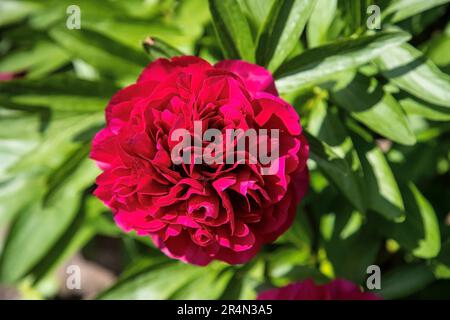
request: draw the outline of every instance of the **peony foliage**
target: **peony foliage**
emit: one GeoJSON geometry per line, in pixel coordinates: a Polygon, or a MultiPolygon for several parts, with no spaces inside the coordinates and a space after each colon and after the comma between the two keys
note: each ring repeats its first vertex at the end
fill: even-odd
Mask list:
{"type": "MultiPolygon", "coordinates": [[[[345,288],[353,295],[389,299],[412,298],[449,298],[450,260],[450,57],[449,0],[182,0],[134,1],[92,0],[4,0],[0,2],[0,288],[14,288],[20,297],[49,299],[63,296],[68,267],[79,255],[98,264],[114,275],[109,283],[90,295],[81,290],[83,298],[114,299],[255,299],[259,296],[301,296],[298,288],[313,287],[318,296],[333,298],[336,290],[345,288]],[[263,126],[252,113],[268,107],[280,120],[267,125],[284,129],[286,160],[291,168],[282,176],[255,183],[245,169],[232,177],[238,194],[242,185],[265,191],[264,209],[252,218],[263,222],[256,226],[236,213],[236,218],[225,211],[227,204],[210,193],[183,198],[173,188],[170,195],[156,203],[145,194],[162,192],[149,182],[156,174],[119,171],[101,173],[126,157],[130,168],[158,147],[136,133],[144,127],[173,129],[172,117],[182,119],[192,106],[176,100],[170,90],[181,82],[179,75],[188,64],[197,64],[192,73],[208,85],[197,97],[210,106],[219,100],[212,93],[226,85],[235,87],[221,97],[230,123],[242,104],[247,111],[239,117],[258,128],[263,126]],[[163,213],[171,215],[175,201],[177,212],[196,210],[205,203],[200,231],[191,231],[194,222],[180,219],[174,226],[148,219],[146,210],[170,207],[163,213]],[[212,215],[221,215],[228,226],[211,229],[206,211],[212,208],[212,215]],[[127,191],[139,183],[149,202],[145,207],[127,191]],[[380,267],[380,288],[368,288],[373,271],[380,267]],[[126,201],[136,215],[116,215],[126,201]],[[153,115],[140,104],[151,99],[153,115]],[[131,108],[137,121],[125,124],[131,108]],[[160,100],[170,95],[172,104],[160,100]],[[245,82],[254,75],[256,83],[245,82]]],[[[230,178],[215,183],[221,187],[230,183],[230,178]]],[[[229,201],[236,207],[239,194],[229,201]]],[[[166,175],[166,179],[182,179],[166,175]]]]}

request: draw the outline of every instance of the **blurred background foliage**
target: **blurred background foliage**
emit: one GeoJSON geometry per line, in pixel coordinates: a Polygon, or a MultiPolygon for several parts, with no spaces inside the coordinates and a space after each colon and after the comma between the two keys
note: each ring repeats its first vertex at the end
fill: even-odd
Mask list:
{"type": "Polygon", "coordinates": [[[365,286],[368,265],[379,264],[382,274],[380,294],[386,299],[407,298],[450,298],[450,53],[449,1],[443,0],[182,0],[34,0],[0,0],[0,75],[14,80],[0,81],[0,293],[1,297],[44,298],[253,299],[260,290],[311,277],[321,283],[340,276],[365,286]],[[184,264],[167,258],[154,247],[149,239],[121,232],[114,224],[111,213],[91,195],[98,170],[87,157],[93,135],[104,123],[104,108],[114,92],[135,80],[145,65],[155,58],[179,54],[199,55],[212,63],[225,58],[238,58],[265,66],[274,73],[278,90],[299,112],[311,146],[311,187],[300,207],[292,228],[275,243],[266,246],[256,258],[246,265],[232,266],[217,262],[203,268],[184,264]],[[82,290],[66,290],[66,265],[80,265],[82,273],[82,290]],[[67,8],[74,4],[81,8],[81,30],[66,29],[67,8]],[[368,30],[367,21],[372,15],[366,8],[375,4],[381,9],[381,30],[368,30]]]}

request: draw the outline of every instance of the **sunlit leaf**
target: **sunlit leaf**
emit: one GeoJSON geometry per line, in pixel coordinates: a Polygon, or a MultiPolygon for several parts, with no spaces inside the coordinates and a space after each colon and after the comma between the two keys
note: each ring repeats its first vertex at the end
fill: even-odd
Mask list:
{"type": "Polygon", "coordinates": [[[393,22],[397,22],[418,14],[422,12],[430,9],[434,7],[442,5],[450,2],[449,0],[429,0],[425,1],[419,0],[394,0],[382,13],[383,19],[389,20],[393,22]]]}
{"type": "Polygon", "coordinates": [[[410,127],[407,119],[401,107],[392,95],[385,93],[380,85],[373,79],[366,77],[361,74],[357,74],[353,80],[346,86],[338,90],[332,94],[333,98],[340,107],[350,112],[353,117],[367,126],[374,131],[396,142],[403,144],[410,145],[415,143],[416,139],[410,127]]]}
{"type": "Polygon", "coordinates": [[[236,59],[243,59],[254,63],[254,43],[252,38],[249,24],[237,1],[233,0],[224,1],[220,0],[209,0],[209,5],[218,39],[224,52],[225,58],[236,59]]]}
{"type": "Polygon", "coordinates": [[[256,59],[258,64],[266,66],[270,71],[274,71],[279,67],[294,48],[296,44],[316,3],[316,0],[279,0],[274,2],[272,7],[263,24],[260,29],[256,51],[256,59]]]}
{"type": "Polygon", "coordinates": [[[307,36],[308,44],[310,48],[318,46],[327,42],[327,34],[336,13],[337,6],[338,0],[318,0],[316,5],[312,13],[309,21],[307,27],[307,36]]]}
{"type": "Polygon", "coordinates": [[[401,44],[409,39],[409,34],[402,32],[383,32],[373,35],[365,36],[355,39],[348,39],[307,50],[299,55],[286,62],[279,68],[275,74],[277,88],[282,92],[296,91],[303,87],[322,81],[335,74],[342,71],[355,68],[370,61],[391,47],[401,44]]]}
{"type": "Polygon", "coordinates": [[[384,76],[400,88],[421,99],[434,104],[444,107],[450,107],[450,76],[440,71],[433,62],[425,58],[421,52],[408,44],[403,45],[391,48],[383,52],[376,61],[380,67],[384,76]]]}
{"type": "Polygon", "coordinates": [[[233,273],[220,273],[225,268],[216,264],[207,267],[207,268],[189,265],[178,262],[168,262],[154,265],[146,269],[128,277],[100,295],[100,299],[134,299],[138,300],[159,299],[167,299],[171,297],[175,297],[179,299],[186,299],[198,297],[199,295],[204,298],[217,299],[223,291],[233,273]],[[198,291],[198,284],[204,286],[204,290],[198,291]]]}
{"type": "Polygon", "coordinates": [[[416,256],[422,258],[431,258],[435,257],[439,254],[441,245],[440,233],[439,226],[436,215],[432,206],[420,192],[415,185],[411,183],[408,189],[404,190],[405,203],[407,212],[406,219],[403,223],[395,225],[392,237],[416,256]]]}
{"type": "Polygon", "coordinates": [[[389,272],[383,276],[381,291],[374,291],[385,299],[393,299],[404,298],[425,288],[425,287],[433,282],[434,278],[433,274],[429,268],[429,267],[424,264],[413,264],[401,266],[389,272]]]}

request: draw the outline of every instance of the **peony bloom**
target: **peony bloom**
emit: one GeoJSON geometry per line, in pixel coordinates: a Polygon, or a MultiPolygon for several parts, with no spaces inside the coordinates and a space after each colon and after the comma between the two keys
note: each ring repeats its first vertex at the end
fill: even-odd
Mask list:
{"type": "Polygon", "coordinates": [[[106,127],[97,133],[93,141],[91,155],[103,172],[97,179],[95,195],[112,209],[116,223],[125,231],[136,231],[139,235],[151,237],[156,244],[167,256],[198,265],[206,265],[215,258],[232,264],[245,263],[255,255],[263,244],[273,241],[290,227],[296,211],[296,206],[305,193],[308,182],[306,163],[308,155],[308,144],[303,136],[298,115],[290,105],[279,98],[271,75],[264,68],[242,61],[223,61],[213,66],[199,57],[185,56],[169,59],[159,59],[149,64],[139,77],[138,81],[115,94],[106,108],[106,127]],[[194,121],[202,123],[202,130],[214,128],[223,132],[227,129],[279,129],[279,146],[278,169],[275,174],[263,175],[260,169],[265,165],[248,161],[233,164],[175,163],[170,155],[178,142],[171,139],[175,129],[185,129],[194,136],[194,121]]]}
{"type": "Polygon", "coordinates": [[[380,297],[372,293],[366,292],[362,292],[357,285],[349,281],[341,279],[336,279],[324,285],[316,285],[313,280],[309,279],[304,281],[293,283],[281,288],[272,289],[262,292],[258,296],[257,300],[380,300],[380,297]]]}

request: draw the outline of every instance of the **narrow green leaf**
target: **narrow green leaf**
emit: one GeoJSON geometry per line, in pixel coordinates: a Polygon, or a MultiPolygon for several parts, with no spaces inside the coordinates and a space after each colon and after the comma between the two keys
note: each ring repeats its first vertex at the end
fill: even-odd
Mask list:
{"type": "Polygon", "coordinates": [[[299,271],[296,267],[303,266],[307,266],[310,262],[310,252],[309,247],[303,246],[300,248],[286,245],[278,247],[276,251],[270,253],[267,258],[269,269],[270,275],[276,280],[274,281],[279,281],[280,278],[285,281],[291,278],[292,274],[298,275],[299,271]]]}
{"type": "Polygon", "coordinates": [[[13,177],[8,177],[4,178],[2,175],[2,180],[0,180],[0,225],[5,228],[12,221],[22,208],[32,201],[37,200],[37,194],[28,191],[41,187],[41,184],[33,179],[29,175],[23,174],[21,175],[17,175],[13,177]]]}
{"type": "Polygon", "coordinates": [[[388,21],[395,23],[416,15],[422,12],[433,8],[450,2],[450,0],[429,0],[425,1],[419,0],[394,0],[386,9],[382,11],[382,19],[388,21]]]}
{"type": "Polygon", "coordinates": [[[398,97],[398,101],[408,115],[415,115],[423,117],[430,120],[437,121],[450,121],[450,109],[433,104],[432,104],[421,99],[402,92],[398,97]]]}
{"type": "Polygon", "coordinates": [[[227,282],[220,278],[220,272],[225,267],[214,264],[207,267],[200,267],[177,262],[173,262],[166,259],[163,263],[152,265],[148,268],[143,270],[120,281],[111,288],[99,296],[100,299],[108,300],[113,299],[125,299],[142,300],[180,298],[199,297],[199,294],[203,298],[217,299],[225,288],[227,282]],[[203,286],[203,291],[191,286],[192,283],[203,286]],[[203,278],[205,281],[201,283],[203,278]]]}
{"type": "Polygon", "coordinates": [[[416,187],[414,184],[410,183],[409,188],[404,190],[403,194],[405,198],[406,212],[407,212],[406,219],[403,223],[395,225],[393,232],[393,238],[402,246],[411,251],[416,257],[429,259],[435,257],[439,254],[441,245],[439,225],[433,208],[416,187]]]}
{"type": "Polygon", "coordinates": [[[343,175],[348,170],[349,166],[345,161],[341,161],[342,157],[337,154],[333,149],[333,148],[322,141],[316,138],[309,133],[305,131],[305,136],[307,137],[310,149],[311,157],[313,160],[319,163],[332,162],[336,160],[335,165],[335,170],[343,175]]]}
{"type": "Polygon", "coordinates": [[[366,158],[371,168],[364,171],[366,173],[371,170],[374,175],[365,174],[366,181],[373,178],[372,183],[368,183],[369,188],[373,188],[370,192],[369,205],[372,209],[383,214],[387,217],[394,220],[399,221],[403,220],[405,215],[404,210],[404,206],[398,185],[390,167],[383,153],[378,147],[375,147],[366,153],[366,158]]]}
{"type": "Polygon", "coordinates": [[[316,5],[312,13],[307,26],[307,33],[308,47],[311,48],[316,47],[327,42],[327,36],[328,30],[331,25],[336,13],[338,0],[318,0],[316,5]]]}
{"type": "Polygon", "coordinates": [[[384,92],[382,88],[373,77],[372,79],[361,74],[357,74],[350,83],[332,94],[333,100],[342,108],[350,112],[353,117],[366,125],[374,131],[396,142],[407,145],[413,145],[416,141],[415,137],[410,127],[407,119],[401,107],[392,95],[384,92]]]}
{"type": "Polygon", "coordinates": [[[375,260],[380,247],[380,243],[379,238],[369,225],[362,223],[362,214],[352,209],[348,204],[340,203],[333,203],[332,212],[321,216],[320,227],[322,234],[324,247],[326,251],[326,256],[333,266],[334,276],[348,279],[357,283],[362,282],[367,275],[366,270],[367,266],[373,264],[375,260]]]}
{"type": "Polygon", "coordinates": [[[80,113],[98,111],[104,111],[108,101],[118,88],[106,82],[96,82],[78,79],[72,76],[63,74],[38,80],[30,79],[23,79],[4,82],[0,82],[0,101],[3,101],[2,96],[7,97],[4,103],[8,102],[21,105],[25,109],[28,105],[30,110],[37,107],[42,108],[48,108],[54,110],[80,113]]]}
{"type": "Polygon", "coordinates": [[[434,266],[433,271],[436,278],[441,279],[450,279],[450,239],[448,239],[448,240],[442,243],[442,246],[441,251],[439,255],[434,262],[434,266]]]}
{"type": "Polygon", "coordinates": [[[307,216],[306,217],[306,213],[300,210],[297,210],[297,214],[290,228],[286,233],[286,238],[292,242],[299,248],[310,248],[312,244],[313,240],[313,231],[307,216]]]}
{"type": "Polygon", "coordinates": [[[376,60],[377,65],[381,68],[382,74],[400,88],[421,99],[434,104],[445,107],[450,107],[450,76],[440,71],[433,62],[425,58],[421,52],[408,44],[403,45],[391,48],[383,52],[376,60]]]}
{"type": "Polygon", "coordinates": [[[298,90],[303,87],[309,86],[325,80],[329,77],[344,70],[353,69],[370,61],[382,53],[388,48],[398,45],[406,41],[410,38],[409,34],[402,32],[382,32],[374,35],[365,36],[355,39],[348,39],[318,47],[306,51],[286,62],[279,68],[275,74],[277,88],[281,92],[285,93],[298,90]]]}
{"type": "Polygon", "coordinates": [[[58,46],[48,41],[40,41],[31,49],[14,51],[1,59],[0,64],[0,72],[26,72],[26,78],[39,78],[48,74],[62,67],[70,61],[69,56],[65,51],[58,46]]]}
{"type": "MultiPolygon", "coordinates": [[[[183,34],[189,35],[193,39],[197,39],[201,37],[204,30],[206,24],[210,22],[211,18],[209,9],[207,4],[207,0],[190,0],[188,1],[182,1],[176,4],[176,16],[173,18],[177,25],[181,30],[183,34]],[[193,13],[195,13],[195,18],[193,18],[193,13]]],[[[154,7],[161,8],[161,3],[153,3],[154,7]]],[[[138,3],[137,8],[141,7],[142,4],[138,3]]],[[[160,22],[159,25],[161,30],[163,29],[160,22]]],[[[163,37],[158,36],[159,40],[163,37]]],[[[124,5],[127,7],[128,3],[124,5]]],[[[169,41],[173,39],[167,40],[169,41]]]]}
{"type": "Polygon", "coordinates": [[[222,296],[229,283],[233,280],[234,270],[232,269],[223,269],[220,271],[213,270],[210,269],[195,278],[168,297],[168,299],[178,300],[183,299],[191,300],[210,299],[217,299],[222,296]]]}
{"type": "Polygon", "coordinates": [[[397,222],[405,221],[405,209],[401,193],[393,172],[384,154],[369,135],[359,135],[353,134],[352,137],[361,162],[364,174],[364,185],[366,189],[368,200],[368,207],[374,211],[382,215],[389,220],[397,222]]]}
{"type": "MultiPolygon", "coordinates": [[[[2,179],[1,187],[5,187],[7,183],[3,184],[3,178],[6,178],[8,169],[30,151],[37,147],[40,141],[39,133],[41,128],[43,114],[36,112],[28,112],[21,110],[6,108],[5,102],[0,99],[0,170],[0,175],[2,179]]],[[[0,217],[2,216],[1,204],[0,206],[0,217]]],[[[4,203],[2,200],[0,204],[4,203]]]]}
{"type": "Polygon", "coordinates": [[[280,0],[274,2],[272,7],[263,24],[259,33],[256,53],[257,63],[265,66],[272,72],[276,70],[284,61],[294,48],[302,33],[306,23],[314,8],[317,0],[280,0]]]}
{"type": "Polygon", "coordinates": [[[29,203],[28,207],[19,215],[8,235],[0,263],[0,279],[5,282],[13,282],[18,280],[29,272],[58,240],[73,220],[78,209],[82,190],[93,181],[98,172],[93,163],[87,159],[77,170],[76,176],[66,183],[65,187],[58,191],[58,201],[52,207],[43,207],[40,201],[36,201],[29,203]]]}
{"type": "Polygon", "coordinates": [[[415,293],[423,289],[428,285],[432,283],[435,279],[430,269],[424,264],[411,264],[409,265],[405,265],[388,272],[382,279],[381,290],[375,292],[385,299],[397,299],[406,297],[415,293]]]}
{"type": "Polygon", "coordinates": [[[1,27],[18,22],[27,17],[29,14],[39,10],[40,6],[38,3],[33,3],[24,1],[2,0],[0,3],[0,27],[1,27]]]}
{"type": "Polygon", "coordinates": [[[209,0],[209,5],[214,25],[218,39],[224,52],[225,57],[231,59],[242,59],[250,62],[254,62],[254,45],[249,24],[238,3],[236,0],[229,0],[225,1],[221,0],[209,0]]]}
{"type": "Polygon", "coordinates": [[[427,45],[425,53],[429,59],[433,61],[440,69],[449,73],[450,69],[450,55],[447,53],[450,52],[450,34],[442,33],[431,40],[427,45]]]}
{"type": "Polygon", "coordinates": [[[51,172],[46,181],[46,192],[44,196],[44,206],[48,206],[58,200],[56,196],[61,188],[64,184],[71,176],[76,170],[80,163],[87,158],[90,150],[91,142],[90,140],[83,143],[67,156],[67,158],[61,165],[51,172]]]}
{"type": "Polygon", "coordinates": [[[338,3],[344,19],[347,25],[346,27],[348,34],[353,34],[360,31],[360,28],[362,25],[363,20],[362,19],[364,13],[366,13],[362,11],[368,7],[363,5],[365,5],[366,0],[352,0],[348,1],[339,1],[338,3]]]}
{"type": "MultiPolygon", "coordinates": [[[[60,194],[65,192],[66,184],[55,180],[55,203],[44,208],[42,204],[42,198],[47,191],[46,177],[65,161],[67,155],[85,141],[86,130],[104,122],[102,113],[97,113],[90,115],[80,115],[52,113],[52,118],[48,117],[48,113],[41,110],[27,111],[0,108],[1,117],[0,118],[0,141],[2,146],[11,145],[13,152],[9,152],[9,158],[3,157],[0,147],[0,157],[6,162],[5,167],[1,167],[1,183],[0,219],[8,221],[19,214],[19,221],[25,221],[29,218],[36,224],[42,225],[37,219],[42,215],[43,223],[46,224],[45,216],[52,216],[54,220],[60,218],[63,227],[66,215],[71,215],[71,202],[60,194]],[[68,202],[66,207],[62,208],[59,200],[68,202]]],[[[5,277],[10,278],[19,277],[36,263],[35,259],[40,259],[40,255],[45,253],[46,248],[53,240],[49,240],[39,232],[35,230],[30,232],[37,237],[41,237],[42,247],[35,248],[28,243],[24,242],[27,235],[23,234],[19,236],[10,235],[15,239],[12,243],[19,242],[18,246],[23,246],[19,253],[4,253],[12,256],[7,258],[20,263],[21,267],[16,270],[12,268],[5,277]],[[17,271],[18,275],[10,275],[17,271]],[[26,251],[32,249],[32,253],[26,251]],[[22,250],[24,255],[29,257],[22,256],[22,250]]],[[[84,176],[92,183],[94,178],[86,169],[84,176]]],[[[47,222],[54,225],[58,228],[60,222],[47,222]]],[[[8,235],[6,251],[10,245],[8,235]]],[[[76,187],[72,187],[72,193],[76,193],[76,187]]],[[[71,181],[73,176],[76,170],[71,171],[71,181]]],[[[49,232],[48,237],[54,237],[49,232]]],[[[44,224],[42,229],[47,229],[44,224]]]]}
{"type": "Polygon", "coordinates": [[[50,30],[50,36],[70,54],[75,58],[81,59],[93,66],[101,73],[106,76],[116,79],[125,83],[133,82],[141,72],[143,67],[148,63],[148,59],[144,53],[133,49],[101,34],[85,28],[78,30],[70,30],[58,27],[50,30]]]}
{"type": "Polygon", "coordinates": [[[306,132],[306,134],[310,147],[310,156],[317,164],[322,173],[341,191],[356,208],[362,212],[365,212],[366,206],[360,183],[360,179],[346,159],[341,155],[340,155],[330,146],[306,132]]]}
{"type": "Polygon", "coordinates": [[[245,13],[249,16],[249,20],[251,21],[253,26],[257,32],[269,13],[272,6],[275,0],[238,0],[245,13]]]}
{"type": "Polygon", "coordinates": [[[99,112],[97,113],[77,115],[71,114],[66,115],[55,114],[51,121],[47,120],[48,121],[46,130],[40,138],[40,143],[33,149],[7,170],[11,174],[17,174],[27,172],[35,172],[41,175],[51,174],[52,170],[57,170],[65,160],[67,162],[67,156],[82,144],[87,142],[104,122],[104,114],[99,112]]]}
{"type": "Polygon", "coordinates": [[[98,219],[101,213],[107,210],[103,203],[98,199],[90,195],[86,199],[82,199],[82,205],[75,218],[69,227],[49,251],[47,255],[41,260],[31,272],[33,278],[35,283],[39,284],[40,281],[44,281],[53,272],[65,261],[69,259],[87,243],[96,234],[96,230],[94,224],[98,219]]]}
{"type": "MultiPolygon", "coordinates": [[[[142,41],[150,35],[164,40],[172,45],[177,47],[188,53],[193,53],[193,48],[194,44],[191,32],[198,32],[197,27],[187,26],[182,28],[193,28],[189,30],[184,30],[177,26],[152,19],[145,21],[133,19],[115,19],[107,18],[101,19],[102,23],[98,23],[99,18],[94,16],[90,18],[83,16],[82,26],[94,31],[108,38],[118,42],[139,52],[142,48],[142,41]]],[[[196,20],[195,23],[200,23],[201,21],[196,20]]],[[[209,17],[209,9],[207,13],[209,17]]],[[[197,18],[203,19],[201,16],[197,18]]],[[[122,14],[121,12],[118,16],[122,14]]]]}

